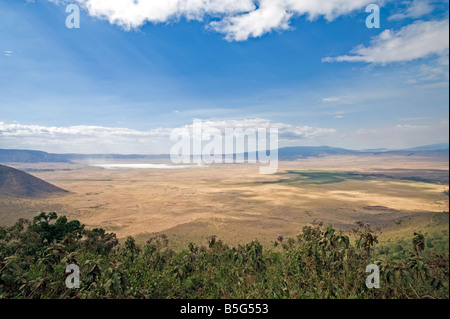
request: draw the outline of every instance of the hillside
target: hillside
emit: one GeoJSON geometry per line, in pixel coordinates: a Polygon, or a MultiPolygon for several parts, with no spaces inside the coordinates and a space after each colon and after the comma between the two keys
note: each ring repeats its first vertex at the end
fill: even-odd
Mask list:
{"type": "Polygon", "coordinates": [[[4,165],[0,165],[0,194],[16,197],[23,197],[34,198],[52,195],[53,194],[64,193],[68,191],[62,189],[24,172],[4,165]]]}

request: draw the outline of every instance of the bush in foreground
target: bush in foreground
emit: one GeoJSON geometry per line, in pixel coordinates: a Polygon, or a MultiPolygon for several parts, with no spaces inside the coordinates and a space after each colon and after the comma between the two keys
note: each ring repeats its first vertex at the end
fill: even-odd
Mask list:
{"type": "Polygon", "coordinates": [[[306,226],[296,239],[278,236],[273,249],[267,250],[257,241],[235,247],[228,246],[214,236],[209,238],[205,247],[190,243],[184,251],[178,252],[168,247],[168,239],[164,234],[151,238],[141,247],[129,236],[123,244],[119,244],[115,234],[99,229],[88,230],[77,221],[70,221],[53,213],[48,214],[42,213],[31,221],[21,219],[14,226],[0,229],[0,298],[215,298],[241,298],[245,299],[268,298],[449,298],[449,253],[441,254],[428,248],[423,234],[415,234],[413,238],[413,249],[400,258],[386,254],[377,254],[374,249],[379,239],[369,225],[358,222],[352,238],[324,225],[306,226]],[[81,284],[79,289],[66,289],[66,267],[70,264],[77,264],[80,269],[81,284]],[[365,271],[368,264],[377,264],[381,271],[380,289],[367,289],[365,282],[368,275],[365,271]]]}

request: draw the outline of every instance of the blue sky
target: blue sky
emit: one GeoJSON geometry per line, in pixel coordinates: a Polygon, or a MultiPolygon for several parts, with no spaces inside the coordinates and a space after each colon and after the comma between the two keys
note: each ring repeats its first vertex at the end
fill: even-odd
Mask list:
{"type": "Polygon", "coordinates": [[[133,5],[131,0],[75,0],[71,2],[43,0],[0,0],[0,148],[23,148],[59,152],[163,153],[170,149],[168,138],[171,129],[191,125],[194,118],[208,120],[210,125],[221,127],[233,125],[246,126],[279,126],[281,146],[304,145],[327,145],[358,149],[386,147],[397,148],[448,142],[449,94],[448,61],[448,1],[390,1],[378,2],[381,8],[381,29],[367,29],[365,6],[378,1],[351,0],[276,0],[178,1],[184,5],[164,6],[165,1],[149,0],[133,5]],[[68,29],[65,24],[67,3],[78,3],[81,8],[81,29],[68,29]]]}

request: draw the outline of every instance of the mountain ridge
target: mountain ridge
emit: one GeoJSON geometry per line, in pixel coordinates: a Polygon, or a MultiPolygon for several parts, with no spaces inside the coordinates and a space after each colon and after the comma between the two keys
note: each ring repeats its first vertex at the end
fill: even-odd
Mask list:
{"type": "MultiPolygon", "coordinates": [[[[412,155],[435,156],[448,156],[449,148],[449,143],[442,143],[403,149],[383,149],[361,150],[354,150],[336,147],[324,146],[307,146],[285,147],[278,149],[280,160],[287,160],[312,157],[317,157],[329,155],[378,155],[383,154],[412,156],[412,155]]],[[[127,159],[171,159],[169,154],[150,155],[132,154],[78,154],[74,153],[66,154],[57,154],[40,151],[30,150],[22,150],[0,149],[0,163],[70,163],[77,160],[97,159],[102,160],[127,159]]]]}

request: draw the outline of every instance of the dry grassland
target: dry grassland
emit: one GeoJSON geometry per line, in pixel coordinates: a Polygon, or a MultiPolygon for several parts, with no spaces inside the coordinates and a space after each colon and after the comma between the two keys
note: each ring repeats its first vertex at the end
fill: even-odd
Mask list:
{"type": "Polygon", "coordinates": [[[272,241],[280,234],[286,237],[296,235],[302,227],[315,221],[320,221],[347,231],[357,219],[383,228],[384,232],[393,236],[400,236],[421,227],[448,228],[448,211],[449,201],[444,192],[449,188],[448,183],[411,180],[403,178],[415,174],[422,177],[448,175],[448,161],[388,156],[340,156],[300,160],[280,163],[279,173],[274,175],[260,175],[258,165],[220,165],[203,168],[176,170],[135,169],[121,170],[109,170],[81,165],[55,164],[23,164],[11,165],[17,168],[32,170],[31,174],[72,192],[66,196],[41,199],[23,199],[0,197],[0,224],[10,224],[21,217],[31,218],[41,211],[54,211],[71,219],[77,219],[91,227],[101,227],[121,238],[131,235],[143,241],[155,233],[167,233],[175,246],[190,241],[200,242],[210,235],[217,235],[226,242],[234,243],[247,242],[256,238],[265,243],[272,241]],[[356,172],[368,177],[361,179],[344,177],[341,182],[315,182],[299,174],[287,173],[294,170],[299,171],[310,170],[356,172]],[[436,216],[440,216],[438,225],[434,225],[436,216]]]}

